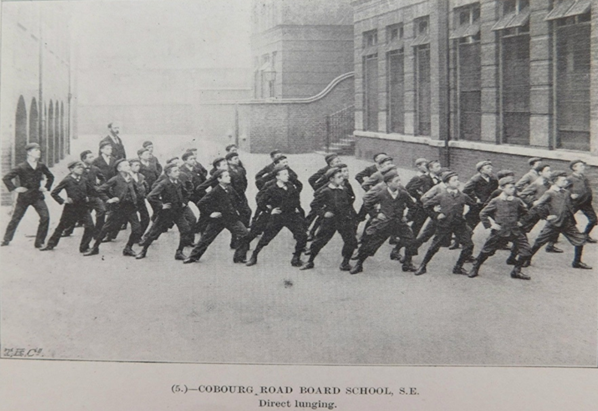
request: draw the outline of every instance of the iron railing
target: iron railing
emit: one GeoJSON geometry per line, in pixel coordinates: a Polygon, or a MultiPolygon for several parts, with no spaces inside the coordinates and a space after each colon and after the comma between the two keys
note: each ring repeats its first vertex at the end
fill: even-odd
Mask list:
{"type": "Polygon", "coordinates": [[[326,151],[330,151],[330,146],[335,143],[339,143],[343,139],[352,136],[354,129],[354,122],[355,110],[354,105],[351,105],[331,114],[326,117],[326,151]]]}

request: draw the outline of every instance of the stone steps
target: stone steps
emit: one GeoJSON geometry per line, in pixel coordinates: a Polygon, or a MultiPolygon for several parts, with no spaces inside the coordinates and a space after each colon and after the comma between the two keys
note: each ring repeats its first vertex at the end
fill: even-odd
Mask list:
{"type": "Polygon", "coordinates": [[[335,153],[343,155],[354,155],[355,151],[355,136],[349,135],[344,138],[342,138],[337,142],[331,143],[327,151],[325,146],[321,151],[316,151],[316,153],[321,153],[326,154],[331,153],[335,153]]]}

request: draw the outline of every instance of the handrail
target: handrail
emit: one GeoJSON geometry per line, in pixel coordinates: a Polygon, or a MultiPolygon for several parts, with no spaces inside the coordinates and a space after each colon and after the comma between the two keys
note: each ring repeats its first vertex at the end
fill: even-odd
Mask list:
{"type": "Polygon", "coordinates": [[[350,78],[354,77],[354,72],[348,72],[337,77],[330,82],[322,91],[315,95],[310,97],[304,98],[269,99],[249,100],[232,100],[213,102],[215,103],[207,102],[202,103],[204,104],[222,105],[237,104],[298,104],[311,103],[320,100],[330,93],[338,84],[350,78]]]}
{"type": "Polygon", "coordinates": [[[291,103],[309,103],[317,101],[323,98],[328,94],[339,84],[343,81],[348,79],[354,77],[354,72],[349,72],[339,76],[334,79],[319,93],[311,97],[303,98],[294,98],[280,99],[266,102],[291,103]]]}

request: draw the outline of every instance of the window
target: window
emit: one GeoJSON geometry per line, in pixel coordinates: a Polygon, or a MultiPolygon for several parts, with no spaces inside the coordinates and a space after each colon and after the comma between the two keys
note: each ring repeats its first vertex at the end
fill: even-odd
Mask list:
{"type": "Polygon", "coordinates": [[[431,132],[431,94],[430,61],[430,49],[429,45],[415,47],[416,75],[416,135],[430,136],[431,132]]]}
{"type": "Polygon", "coordinates": [[[425,16],[417,19],[414,22],[414,39],[412,43],[413,47],[419,46],[426,45],[430,43],[429,30],[429,17],[425,16]]]}
{"type": "Polygon", "coordinates": [[[363,37],[363,48],[373,47],[377,45],[378,41],[377,30],[371,30],[373,31],[364,32],[363,37]]]}
{"type": "Polygon", "coordinates": [[[525,33],[529,33],[529,21],[530,17],[529,0],[505,0],[501,3],[499,3],[499,7],[502,6],[501,14],[502,16],[492,28],[493,31],[506,30],[506,35],[513,35],[525,33]]]}
{"type": "MultiPolygon", "coordinates": [[[[270,98],[275,98],[276,96],[275,80],[275,76],[274,78],[270,78],[268,81],[269,95],[270,98]]],[[[270,66],[270,70],[274,72],[275,74],[276,70],[276,62],[277,52],[273,50],[271,57],[270,66]]]]}
{"type": "Polygon", "coordinates": [[[457,73],[457,88],[458,112],[457,123],[459,140],[479,141],[481,137],[481,56],[480,33],[480,7],[478,3],[454,9],[454,30],[449,38],[455,40],[454,45],[456,51],[457,73]]]}
{"type": "Polygon", "coordinates": [[[427,136],[431,135],[431,85],[429,24],[429,17],[425,16],[415,20],[414,23],[415,38],[411,44],[414,48],[415,66],[415,76],[416,96],[415,109],[416,115],[415,130],[415,134],[427,136]]]}
{"type": "Polygon", "coordinates": [[[501,37],[501,63],[502,85],[501,89],[503,130],[503,143],[528,145],[530,130],[530,40],[528,34],[518,34],[501,37]]]}
{"type": "Polygon", "coordinates": [[[366,131],[378,131],[378,61],[377,54],[376,54],[363,57],[364,67],[364,102],[365,112],[364,125],[366,131]]]}
{"type": "Polygon", "coordinates": [[[557,20],[558,25],[576,24],[591,21],[591,0],[561,0],[556,2],[552,11],[547,15],[546,20],[548,21],[557,20]]]}
{"type": "Polygon", "coordinates": [[[404,55],[403,50],[396,50],[388,53],[387,61],[388,67],[387,73],[388,77],[388,131],[394,133],[404,133],[404,55]]]}
{"type": "Polygon", "coordinates": [[[256,99],[260,98],[261,83],[260,82],[261,77],[260,68],[260,60],[258,56],[254,56],[254,98],[256,99]]]}
{"type": "Polygon", "coordinates": [[[457,39],[461,42],[465,42],[480,41],[480,6],[478,2],[464,7],[456,8],[454,14],[454,31],[450,34],[450,39],[457,39]]]}
{"type": "Polygon", "coordinates": [[[387,42],[389,43],[399,41],[403,39],[404,35],[404,28],[402,23],[398,24],[395,24],[387,27],[387,42]]]}
{"type": "Polygon", "coordinates": [[[529,6],[529,0],[506,0],[499,4],[502,16],[491,30],[497,31],[500,50],[501,97],[502,143],[528,145],[530,140],[530,47],[529,24],[530,13],[529,6]]]}
{"type": "Polygon", "coordinates": [[[570,149],[588,151],[590,147],[590,99],[591,91],[590,87],[591,51],[591,6],[590,1],[582,0],[570,0],[557,2],[545,20],[554,21],[553,30],[556,41],[556,54],[555,58],[556,72],[555,86],[557,95],[555,104],[556,138],[556,148],[570,149]]]}
{"type": "Polygon", "coordinates": [[[270,69],[271,64],[270,61],[270,54],[262,54],[262,64],[259,70],[260,82],[260,89],[259,98],[265,98],[270,96],[270,82],[266,78],[266,74],[270,69]]]}

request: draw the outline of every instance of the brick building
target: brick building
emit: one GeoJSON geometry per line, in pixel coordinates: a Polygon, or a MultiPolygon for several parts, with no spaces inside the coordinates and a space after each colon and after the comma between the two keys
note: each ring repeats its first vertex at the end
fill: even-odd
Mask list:
{"type": "MultiPolygon", "coordinates": [[[[598,65],[590,65],[591,61],[598,61],[598,0],[479,0],[407,0],[401,1],[357,0],[353,3],[355,26],[355,122],[358,156],[366,158],[379,151],[389,151],[401,167],[412,167],[415,157],[438,158],[467,178],[475,172],[473,165],[480,159],[492,159],[497,167],[513,169],[520,175],[527,169],[526,157],[541,156],[556,168],[565,168],[571,159],[580,158],[598,167],[598,65]]],[[[598,183],[598,176],[595,166],[591,172],[593,182],[598,183]]]]}
{"type": "Polygon", "coordinates": [[[339,75],[353,71],[353,16],[350,0],[298,0],[294,1],[274,0],[253,0],[252,11],[252,32],[251,43],[254,73],[253,90],[255,99],[311,97],[319,93],[333,80],[339,75]]]}
{"type": "MultiPolygon", "coordinates": [[[[71,97],[72,93],[71,84],[73,77],[71,69],[71,51],[69,2],[2,2],[2,54],[0,108],[1,170],[4,175],[16,164],[25,160],[24,146],[31,142],[38,142],[42,148],[42,160],[50,167],[57,163],[68,154],[72,125],[71,97]]],[[[1,205],[11,204],[11,197],[2,183],[1,194],[1,205]]]]}
{"type": "Polygon", "coordinates": [[[235,138],[244,149],[253,152],[268,152],[276,148],[289,153],[308,152],[322,147],[327,138],[327,118],[334,113],[349,111],[351,116],[342,116],[353,126],[352,98],[353,94],[353,12],[350,0],[298,0],[294,1],[276,0],[253,0],[252,5],[252,20],[251,51],[253,62],[253,100],[239,103],[236,108],[236,125],[235,138]]]}

